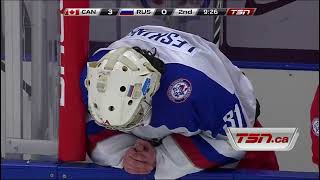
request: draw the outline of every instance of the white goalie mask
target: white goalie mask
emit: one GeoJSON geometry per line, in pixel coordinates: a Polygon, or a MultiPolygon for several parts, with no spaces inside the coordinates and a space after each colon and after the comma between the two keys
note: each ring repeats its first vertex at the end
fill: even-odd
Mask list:
{"type": "Polygon", "coordinates": [[[88,91],[88,108],[90,113],[97,123],[98,124],[109,129],[114,129],[122,131],[128,131],[140,125],[145,125],[149,123],[145,118],[151,111],[151,103],[152,97],[159,88],[161,75],[159,71],[154,68],[151,64],[144,56],[133,49],[125,47],[113,50],[102,57],[99,61],[87,63],[88,73],[85,81],[85,85],[88,91]]]}

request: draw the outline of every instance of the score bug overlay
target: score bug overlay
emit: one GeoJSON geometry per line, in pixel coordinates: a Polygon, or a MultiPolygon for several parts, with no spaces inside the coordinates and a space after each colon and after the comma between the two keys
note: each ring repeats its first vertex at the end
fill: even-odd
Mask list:
{"type": "Polygon", "coordinates": [[[294,146],[299,135],[298,128],[227,128],[227,131],[226,131],[229,142],[235,150],[244,151],[290,151],[294,146]]]}
{"type": "Polygon", "coordinates": [[[255,14],[256,8],[162,8],[158,9],[154,8],[117,8],[119,9],[113,8],[67,8],[64,12],[64,16],[252,16],[255,14]]]}

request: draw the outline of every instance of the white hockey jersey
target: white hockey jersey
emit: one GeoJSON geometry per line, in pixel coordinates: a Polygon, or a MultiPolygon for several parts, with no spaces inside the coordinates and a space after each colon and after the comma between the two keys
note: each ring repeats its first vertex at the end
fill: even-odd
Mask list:
{"type": "MultiPolygon", "coordinates": [[[[225,127],[252,127],[255,121],[256,101],[252,86],[246,76],[223,55],[215,44],[211,43],[196,35],[160,26],[141,26],[131,31],[128,35],[113,43],[109,47],[99,49],[88,61],[97,61],[112,49],[123,47],[138,47],[149,50],[155,47],[159,58],[165,63],[165,71],[162,75],[159,89],[153,97],[152,106],[151,122],[148,126],[138,127],[129,133],[124,133],[108,130],[97,125],[92,121],[88,121],[87,130],[89,147],[92,160],[98,164],[122,168],[122,157],[127,149],[132,146],[137,138],[162,142],[157,148],[157,161],[155,175],[155,179],[169,179],[178,178],[190,173],[198,172],[203,169],[236,164],[243,156],[245,152],[236,151],[228,144],[225,131],[225,127]]],[[[81,79],[81,86],[85,103],[87,99],[87,92],[84,86],[84,80],[86,76],[86,69],[84,69],[81,79]]]]}

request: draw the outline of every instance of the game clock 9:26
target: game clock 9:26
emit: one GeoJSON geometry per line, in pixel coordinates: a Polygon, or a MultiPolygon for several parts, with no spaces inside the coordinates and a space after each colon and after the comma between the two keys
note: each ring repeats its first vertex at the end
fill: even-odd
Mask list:
{"type": "Polygon", "coordinates": [[[202,13],[200,14],[205,15],[218,15],[219,13],[217,9],[202,9],[202,13]]]}

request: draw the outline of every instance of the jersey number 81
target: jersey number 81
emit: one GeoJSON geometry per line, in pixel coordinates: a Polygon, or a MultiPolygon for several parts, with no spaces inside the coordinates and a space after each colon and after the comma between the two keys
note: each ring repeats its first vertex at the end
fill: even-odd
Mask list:
{"type": "Polygon", "coordinates": [[[241,127],[239,128],[243,127],[241,114],[240,111],[238,104],[235,104],[235,106],[234,110],[230,110],[223,118],[223,119],[226,123],[223,128],[225,129],[226,127],[241,127]],[[231,126],[228,126],[227,123],[228,122],[232,123],[231,124],[231,126]],[[237,125],[236,123],[237,120],[237,125]]]}

